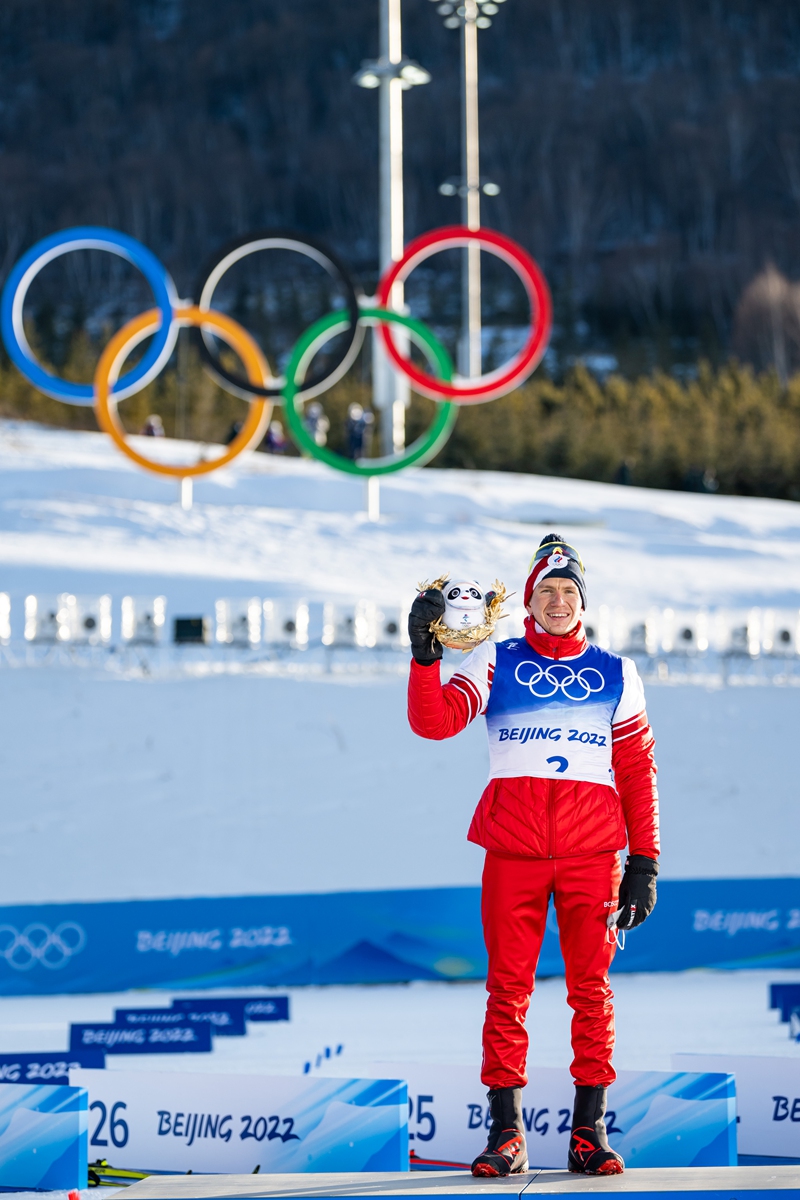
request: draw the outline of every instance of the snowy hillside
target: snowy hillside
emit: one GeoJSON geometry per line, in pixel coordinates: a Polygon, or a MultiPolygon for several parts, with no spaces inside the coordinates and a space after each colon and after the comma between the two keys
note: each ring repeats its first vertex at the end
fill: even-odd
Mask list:
{"type": "MultiPolygon", "coordinates": [[[[396,655],[396,671],[379,676],[280,677],[266,670],[191,679],[94,668],[0,666],[3,735],[0,739],[0,902],[319,891],[478,883],[482,854],[464,840],[469,817],[486,776],[487,755],[480,725],[445,746],[414,739],[404,718],[403,656],[396,655]]],[[[746,605],[758,602],[800,607],[800,508],[790,503],[669,493],[535,477],[422,470],[382,484],[384,518],[374,526],[363,516],[363,485],[314,464],[257,455],[196,485],[194,509],[180,510],[176,485],[133,469],[100,435],[51,431],[6,423],[0,425],[0,589],[11,593],[13,637],[20,638],[22,603],[27,592],[111,592],[117,624],[120,598],[128,592],[166,594],[170,613],[210,613],[218,596],[370,597],[385,602],[407,600],[418,580],[446,569],[521,589],[529,557],[542,534],[555,527],[577,543],[587,564],[590,601],[646,608],[648,603],[746,605]]],[[[800,821],[793,780],[800,688],[758,687],[708,691],[701,687],[650,686],[647,704],[657,736],[664,825],[664,878],[794,876],[800,821]]]]}
{"type": "MultiPolygon", "coordinates": [[[[497,574],[511,588],[520,589],[532,551],[542,534],[554,526],[578,543],[587,566],[590,604],[749,604],[763,602],[760,574],[767,575],[773,605],[800,606],[800,507],[790,502],[664,492],[552,478],[422,469],[381,482],[383,521],[375,527],[364,518],[364,484],[315,463],[256,454],[195,484],[196,507],[186,514],[178,508],[175,482],[145,474],[121,456],[103,435],[38,429],[4,421],[0,425],[0,562],[6,591],[110,589],[115,596],[130,588],[163,590],[172,602],[199,602],[257,584],[264,594],[359,595],[389,602],[407,596],[420,576],[448,570],[491,582],[497,574]]],[[[148,441],[146,451],[176,455],[176,444],[148,441]]]]}

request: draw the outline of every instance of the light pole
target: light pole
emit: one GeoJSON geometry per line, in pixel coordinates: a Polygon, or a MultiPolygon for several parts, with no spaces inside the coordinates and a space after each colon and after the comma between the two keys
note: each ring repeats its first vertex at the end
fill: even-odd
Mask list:
{"type": "MultiPolygon", "coordinates": [[[[376,60],[365,61],[354,77],[354,82],[361,87],[380,90],[379,153],[380,192],[379,209],[379,268],[381,274],[404,253],[402,92],[430,81],[430,74],[417,63],[402,54],[401,0],[380,0],[380,57],[376,60]]],[[[405,411],[409,401],[409,385],[391,367],[377,336],[372,334],[373,404],[381,411],[381,439],[383,454],[400,452],[405,446],[405,411]]],[[[395,286],[391,299],[392,307],[402,312],[404,300],[402,284],[395,286]]]]}
{"type": "MultiPolygon", "coordinates": [[[[459,195],[462,200],[462,224],[471,230],[480,229],[480,203],[481,191],[490,196],[499,194],[500,189],[494,182],[481,180],[479,151],[478,70],[478,30],[491,27],[491,17],[499,11],[498,5],[505,0],[465,0],[459,4],[446,1],[437,5],[437,12],[444,17],[444,25],[448,28],[461,28],[462,56],[461,73],[462,107],[462,172],[460,178],[447,180],[438,188],[442,195],[459,195]]],[[[458,357],[459,372],[464,376],[477,378],[482,372],[480,247],[474,242],[465,249],[462,271],[462,323],[458,357]]]]}

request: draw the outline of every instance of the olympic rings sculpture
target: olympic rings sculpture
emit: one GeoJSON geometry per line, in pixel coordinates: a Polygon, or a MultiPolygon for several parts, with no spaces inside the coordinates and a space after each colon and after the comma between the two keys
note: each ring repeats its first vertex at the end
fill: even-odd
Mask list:
{"type": "Polygon", "coordinates": [[[581,668],[577,671],[566,663],[556,663],[543,667],[529,659],[519,663],[515,671],[515,679],[523,686],[527,687],[533,696],[542,699],[551,698],[560,691],[565,697],[576,702],[587,701],[591,695],[601,692],[605,686],[605,679],[599,670],[589,667],[581,668]],[[532,668],[527,678],[522,678],[520,673],[524,667],[532,668]]]}
{"type": "Polygon", "coordinates": [[[536,368],[546,349],[553,318],[548,285],[534,260],[513,240],[492,230],[449,226],[416,238],[379,281],[376,305],[364,300],[343,264],[318,241],[284,230],[263,231],[231,241],[196,283],[197,305],[181,299],[167,270],[145,246],[123,233],[102,227],[82,226],[51,235],[30,248],[11,270],[0,299],[0,331],[12,362],[40,391],[65,403],[95,407],[99,425],[124,454],[146,470],[182,478],[209,473],[229,463],[261,440],[270,420],[273,402],[283,402],[289,431],[301,450],[339,470],[362,476],[382,475],[428,461],[441,449],[452,431],[459,405],[491,401],[518,386],[536,368]],[[446,349],[426,324],[391,308],[392,289],[435,252],[475,244],[511,265],[525,287],[532,313],[525,345],[507,364],[475,379],[457,377],[446,349]],[[92,384],[77,383],[57,377],[38,362],[25,334],[23,313],[26,296],[37,274],[54,259],[78,249],[101,249],[123,258],[141,271],[152,290],[156,306],[129,321],[112,338],[101,355],[92,384]],[[117,412],[118,403],[149,385],[169,361],[181,327],[192,327],[204,367],[223,388],[250,403],[247,417],[235,440],[217,458],[203,458],[195,464],[168,464],[147,457],[131,444],[117,412]],[[435,401],[437,408],[428,431],[400,454],[354,461],[316,443],[303,422],[302,404],[332,387],[355,363],[368,325],[377,326],[390,360],[419,393],[435,401]],[[251,254],[270,249],[292,250],[317,263],[343,289],[344,307],[316,321],[294,344],[284,378],[272,372],[261,348],[239,323],[212,307],[215,291],[229,270],[251,254]],[[399,325],[427,359],[428,369],[419,368],[398,346],[392,329],[399,325]],[[344,335],[329,367],[313,369],[313,358],[329,341],[344,335]],[[220,358],[215,338],[224,342],[239,355],[245,374],[228,369],[220,358]],[[153,340],[137,364],[123,373],[124,362],[135,347],[148,337],[153,340]]]}
{"type": "Polygon", "coordinates": [[[12,925],[0,925],[0,945],[0,958],[4,958],[10,967],[18,971],[28,971],[38,962],[47,969],[56,970],[63,968],[72,957],[83,949],[86,943],[86,932],[74,922],[63,922],[53,931],[43,924],[35,923],[27,926],[21,933],[12,925]]]}
{"type": "Polygon", "coordinates": [[[388,270],[379,283],[377,297],[381,304],[387,306],[395,283],[405,281],[412,270],[438,251],[466,246],[476,243],[510,265],[524,285],[531,307],[532,319],[525,345],[505,366],[477,379],[463,379],[443,383],[435,380],[418,368],[399,351],[389,326],[381,326],[381,333],[386,350],[397,369],[406,375],[417,391],[434,400],[446,398],[462,404],[491,401],[514,389],[528,377],[539,363],[546,349],[552,322],[552,304],[546,280],[533,258],[513,240],[495,231],[485,229],[474,231],[460,225],[441,228],[416,238],[407,246],[403,257],[388,270]]]}
{"type": "MultiPolygon", "coordinates": [[[[95,375],[95,409],[100,427],[108,434],[123,453],[144,468],[158,474],[186,478],[210,473],[231,462],[245,450],[259,443],[264,436],[272,411],[271,402],[259,396],[251,397],[248,415],[240,431],[221,456],[191,465],[171,465],[147,458],[130,445],[117,412],[118,395],[113,391],[122,363],[139,342],[160,329],[162,318],[157,308],[134,317],[112,337],[100,358],[95,375]]],[[[269,369],[259,347],[240,325],[224,314],[189,306],[176,309],[172,322],[177,328],[188,325],[206,328],[222,338],[238,352],[248,372],[248,379],[257,387],[270,381],[269,369]]]]}
{"type": "MultiPolygon", "coordinates": [[[[250,255],[268,249],[281,249],[294,251],[314,261],[323,268],[330,277],[340,282],[344,291],[349,322],[342,329],[348,335],[332,367],[325,373],[314,373],[302,383],[302,399],[308,400],[326,391],[342,378],[353,364],[361,347],[364,329],[359,319],[359,300],[354,281],[339,260],[323,245],[304,234],[302,240],[290,231],[275,230],[246,235],[229,243],[208,263],[196,285],[195,292],[199,296],[198,308],[207,312],[212,306],[214,293],[224,276],[234,265],[250,255]]],[[[285,379],[279,378],[266,388],[253,387],[252,381],[224,368],[215,349],[214,343],[205,330],[200,329],[198,343],[206,370],[225,388],[247,400],[253,394],[280,398],[285,379]]]]}

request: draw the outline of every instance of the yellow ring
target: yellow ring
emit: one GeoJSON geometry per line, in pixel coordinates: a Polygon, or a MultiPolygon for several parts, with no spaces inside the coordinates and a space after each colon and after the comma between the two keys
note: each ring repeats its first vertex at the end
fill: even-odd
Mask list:
{"type": "MultiPolygon", "coordinates": [[[[247,417],[241,430],[220,457],[201,461],[194,465],[176,466],[155,462],[140,454],[129,445],[117,411],[117,402],[112,390],[126,359],[135,346],[160,328],[161,310],[151,309],[132,319],[113,336],[102,353],[94,377],[95,411],[100,428],[109,435],[121,451],[140,466],[154,473],[181,478],[203,475],[212,472],[229,463],[261,440],[267,428],[272,410],[272,401],[258,397],[251,399],[247,417]]],[[[237,352],[245,368],[249,381],[263,388],[274,381],[267,362],[257,344],[241,325],[226,315],[214,310],[201,310],[195,305],[173,311],[173,320],[180,326],[202,326],[218,336],[237,352]]]]}

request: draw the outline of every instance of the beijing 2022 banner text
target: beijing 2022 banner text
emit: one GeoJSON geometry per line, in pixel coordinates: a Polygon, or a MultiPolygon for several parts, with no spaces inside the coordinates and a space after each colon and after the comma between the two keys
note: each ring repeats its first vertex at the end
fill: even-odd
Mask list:
{"type": "MultiPolygon", "coordinates": [[[[116,991],[136,987],[197,987],[385,982],[425,979],[483,978],[486,966],[480,918],[480,889],[468,887],[327,894],[52,904],[8,907],[0,910],[0,995],[116,991]]],[[[800,967],[800,881],[793,879],[740,880],[660,882],[658,907],[644,928],[632,932],[614,962],[614,971],[678,970],[693,967],[800,967]]],[[[563,973],[554,914],[551,910],[539,970],[540,976],[563,973]]]]}

